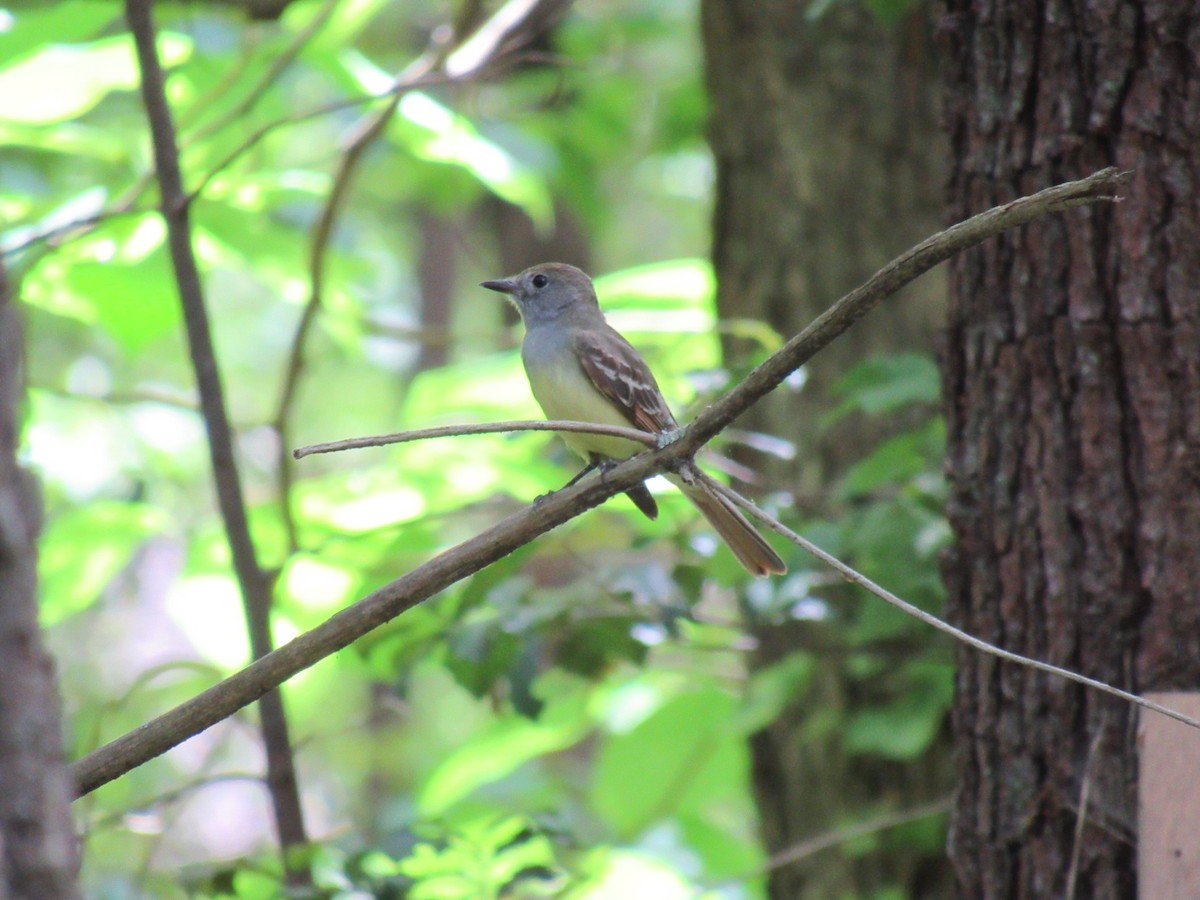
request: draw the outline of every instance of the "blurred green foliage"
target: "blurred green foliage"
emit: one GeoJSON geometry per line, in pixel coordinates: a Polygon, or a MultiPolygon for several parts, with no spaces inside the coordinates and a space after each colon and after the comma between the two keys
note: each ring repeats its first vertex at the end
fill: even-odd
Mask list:
{"type": "MultiPolygon", "coordinates": [[[[329,897],[761,897],[764,860],[749,783],[747,737],[811,689],[818,641],[765,670],[748,668],[748,622],[807,621],[864,690],[860,705],[820,710],[811,727],[843,734],[846,754],[905,760],[925,753],[944,724],[951,680],[946,648],[895,610],[846,590],[794,552],[788,578],[751,585],[686,504],[668,490],[653,524],[619,498],[423,604],[285,686],[319,887],[329,897]],[[894,667],[878,646],[903,641],[930,648],[894,667]]],[[[40,554],[43,621],[60,664],[72,757],[122,734],[244,664],[248,651],[238,594],[219,522],[160,220],[132,52],[116,2],[81,0],[0,10],[0,238],[25,303],[28,328],[26,455],[43,482],[48,517],[40,554]]],[[[706,247],[711,177],[694,5],[662,1],[579,6],[554,35],[556,66],[538,65],[489,81],[410,93],[364,160],[328,248],[324,303],[309,338],[291,433],[296,444],[452,422],[538,417],[498,303],[473,284],[501,273],[485,204],[515,204],[545,233],[566,210],[584,229],[610,319],[644,351],[681,414],[723,381],[706,247]],[[447,364],[418,372],[420,213],[452,219],[458,242],[447,364]]],[[[300,309],[308,296],[310,236],[347,136],[449,11],[441,5],[300,1],[277,23],[247,23],[222,6],[156,4],[188,186],[203,188],[193,204],[195,235],[261,561],[278,572],[275,633],[282,642],[567,479],[573,463],[549,435],[478,436],[309,458],[297,465],[290,499],[299,547],[288,546],[272,423],[300,309]]],[[[83,883],[89,897],[274,897],[280,886],[253,714],[243,713],[77,803],[86,849],[83,883]]],[[[871,452],[830,490],[836,516],[792,524],[906,598],[936,612],[941,602],[935,554],[946,538],[938,470],[942,438],[932,361],[903,356],[867,361],[844,380],[837,417],[906,411],[914,426],[871,452]]],[[[781,339],[757,323],[729,323],[771,348],[781,339]]],[[[789,515],[782,490],[764,503],[789,515]]]]}

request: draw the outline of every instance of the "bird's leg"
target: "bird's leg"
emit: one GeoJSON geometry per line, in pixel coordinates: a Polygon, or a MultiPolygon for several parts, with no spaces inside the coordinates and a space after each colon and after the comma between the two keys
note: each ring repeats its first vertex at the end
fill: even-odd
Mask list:
{"type": "Polygon", "coordinates": [[[599,468],[604,471],[604,464],[608,460],[602,460],[593,454],[590,458],[590,462],[566,483],[563,487],[563,489],[570,487],[577,483],[589,473],[599,468]]]}
{"type": "MultiPolygon", "coordinates": [[[[597,457],[593,455],[590,462],[558,490],[564,490],[576,484],[591,472],[602,466],[602,461],[597,457]]],[[[537,496],[533,501],[533,506],[537,506],[558,491],[553,491],[537,496]]]]}
{"type": "Polygon", "coordinates": [[[605,480],[608,473],[619,464],[623,461],[605,457],[597,460],[593,462],[593,466],[599,469],[601,481],[605,480]]]}
{"type": "MultiPolygon", "coordinates": [[[[653,496],[644,483],[634,485],[625,492],[627,496],[642,513],[652,520],[656,519],[658,514],[658,506],[653,496]]],[[[624,461],[610,458],[597,459],[593,458],[593,464],[599,468],[601,481],[605,478],[608,472],[624,461]]]]}
{"type": "Polygon", "coordinates": [[[676,426],[676,428],[660,432],[656,434],[656,440],[655,449],[661,450],[675,441],[683,434],[685,428],[676,426]]]}

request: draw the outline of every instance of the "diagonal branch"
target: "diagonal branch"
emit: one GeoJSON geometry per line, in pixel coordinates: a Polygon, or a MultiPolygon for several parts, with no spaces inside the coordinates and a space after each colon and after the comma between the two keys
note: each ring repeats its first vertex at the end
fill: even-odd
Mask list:
{"type": "MultiPolygon", "coordinates": [[[[259,565],[250,532],[233,443],[199,272],[191,242],[190,212],[179,163],[176,136],[155,41],[152,0],[127,0],[126,16],[135,40],[143,99],[149,123],[170,254],[183,309],[184,323],[206,429],[217,498],[242,596],[252,651],[256,658],[267,656],[273,648],[270,626],[271,580],[259,565]]],[[[264,692],[260,705],[261,727],[267,758],[267,779],[290,885],[303,886],[311,879],[305,870],[293,867],[289,850],[307,843],[285,714],[279,691],[264,692]]]]}
{"type": "Polygon", "coordinates": [[[1156,702],[1076,672],[1004,649],[981,639],[906,601],[877,584],[859,572],[769,516],[735,491],[701,473],[701,477],[716,491],[747,511],[752,516],[835,570],[844,578],[922,622],[981,652],[1071,681],[1118,698],[1132,704],[1146,708],[1200,729],[1200,721],[1156,702]]]}
{"type": "Polygon", "coordinates": [[[571,518],[659,472],[691,457],[696,450],[800,365],[900,287],[961,250],[1005,230],[1074,205],[1111,200],[1124,176],[1109,168],[1084,180],[1054,187],[981,214],[923,241],[845,297],[755,370],[743,382],[703,412],[672,444],[635,455],[607,472],[604,479],[587,480],[546,497],[539,505],[520,511],[395,580],[220,683],[76,762],[73,770],[80,793],[88,793],[236,712],[299,672],[344,647],[458,580],[465,578],[571,518]]]}

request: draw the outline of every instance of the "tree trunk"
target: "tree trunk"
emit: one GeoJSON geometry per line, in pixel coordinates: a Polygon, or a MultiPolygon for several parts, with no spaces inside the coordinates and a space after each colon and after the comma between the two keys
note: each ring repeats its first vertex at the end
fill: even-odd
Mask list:
{"type": "MultiPolygon", "coordinates": [[[[719,286],[718,307],[722,318],[744,317],[767,322],[785,336],[793,335],[900,252],[939,229],[943,213],[944,145],[935,102],[939,89],[928,4],[917,2],[902,22],[886,26],[859,2],[834,2],[814,21],[806,4],[788,0],[706,0],[702,5],[708,91],[711,105],[710,138],[717,169],[713,259],[719,286]]],[[[867,423],[851,420],[820,436],[813,424],[830,408],[830,386],[850,368],[874,353],[932,349],[935,330],[942,320],[945,290],[941,274],[934,273],[873,314],[870,327],[853,329],[806,366],[807,382],[799,395],[778,392],[742,419],[742,427],[758,427],[797,443],[796,459],[774,473],[801,494],[816,495],[881,436],[867,423]]],[[[726,346],[732,363],[748,349],[744,340],[726,346]]]]}
{"type": "MultiPolygon", "coordinates": [[[[763,320],[790,337],[895,255],[941,227],[943,155],[934,102],[939,84],[932,56],[930,17],[926,5],[918,3],[900,24],[885,25],[859,3],[835,2],[813,21],[809,4],[785,0],[704,0],[702,10],[708,88],[711,106],[710,138],[717,166],[713,259],[719,285],[718,308],[722,318],[763,320]]],[[[820,663],[806,692],[751,740],[754,784],[766,851],[781,854],[798,843],[890,809],[921,803],[948,790],[947,765],[894,763],[848,755],[836,726],[862,698],[846,671],[844,654],[815,651],[820,663]]],[[[785,437],[798,447],[793,461],[748,460],[770,485],[792,490],[810,510],[823,507],[830,482],[882,437],[876,423],[849,419],[830,432],[814,426],[831,405],[830,385],[872,353],[931,348],[943,291],[935,276],[874,313],[868,326],[853,330],[806,366],[808,379],[801,393],[779,392],[742,418],[738,425],[785,437]]],[[[931,896],[948,882],[948,871],[908,853],[883,850],[855,858],[836,852],[774,868],[768,879],[772,898],[869,896],[899,884],[914,896],[931,896]]],[[[756,671],[820,640],[820,623],[756,624],[758,651],[749,662],[756,671]]],[[[749,346],[733,340],[725,349],[734,365],[749,346]]]]}
{"type": "MultiPolygon", "coordinates": [[[[986,4],[949,0],[948,120],[953,144],[952,220],[1021,194],[1113,164],[1136,172],[1120,204],[1083,208],[990,242],[957,259],[951,268],[952,304],[944,364],[952,525],[957,544],[945,563],[953,618],[967,630],[1005,647],[1135,691],[1200,687],[1200,226],[1200,93],[1195,89],[1200,8],[1194,1],[1044,0],[986,4]]],[[[963,650],[955,711],[959,788],[950,849],[963,897],[1135,897],[1136,712],[1123,703],[1042,674],[963,650]]]]}
{"type": "Polygon", "coordinates": [[[75,881],[79,857],[70,811],[72,787],[64,760],[60,728],[60,706],[54,682],[52,662],[42,646],[38,627],[36,589],[36,538],[40,525],[40,500],[33,476],[17,465],[23,351],[21,321],[10,294],[3,265],[0,260],[0,900],[55,900],[78,897],[75,881]]]}

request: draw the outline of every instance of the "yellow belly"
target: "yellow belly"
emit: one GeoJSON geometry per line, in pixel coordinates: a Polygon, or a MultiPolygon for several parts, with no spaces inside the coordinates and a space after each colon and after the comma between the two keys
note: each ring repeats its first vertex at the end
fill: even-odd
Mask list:
{"type": "MultiPolygon", "coordinates": [[[[572,420],[598,424],[634,427],[600,392],[572,358],[569,365],[555,366],[525,366],[533,394],[548,419],[572,420]]],[[[646,448],[638,442],[616,437],[578,433],[559,433],[561,437],[571,449],[588,462],[592,454],[615,459],[623,459],[646,448]]]]}

